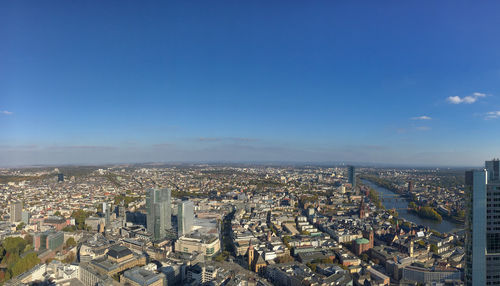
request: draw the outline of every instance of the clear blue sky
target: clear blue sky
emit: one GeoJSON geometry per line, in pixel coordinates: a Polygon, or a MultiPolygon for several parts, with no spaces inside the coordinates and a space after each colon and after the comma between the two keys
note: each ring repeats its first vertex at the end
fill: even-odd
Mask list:
{"type": "Polygon", "coordinates": [[[36,164],[133,162],[156,161],[344,161],[426,165],[481,165],[483,161],[500,155],[500,1],[274,1],[19,1],[0,1],[0,166],[36,164]]]}

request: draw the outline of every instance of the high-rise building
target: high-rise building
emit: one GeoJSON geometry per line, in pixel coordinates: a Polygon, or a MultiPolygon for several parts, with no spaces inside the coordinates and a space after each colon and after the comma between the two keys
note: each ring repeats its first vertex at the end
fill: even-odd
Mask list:
{"type": "Polygon", "coordinates": [[[120,219],[122,223],[122,226],[125,226],[126,224],[126,210],[123,199],[120,203],[120,205],[118,207],[118,216],[120,219]]]}
{"type": "Polygon", "coordinates": [[[105,223],[108,228],[110,224],[110,220],[112,205],[109,203],[103,202],[105,203],[102,203],[102,209],[105,219],[105,223]]]}
{"type": "Polygon", "coordinates": [[[164,189],[148,189],[146,197],[147,221],[147,230],[152,233],[155,240],[163,239],[166,235],[166,231],[171,229],[171,190],[166,188],[164,189]]]}
{"type": "Polygon", "coordinates": [[[58,176],[58,182],[64,182],[64,174],[63,173],[59,173],[58,176]]]}
{"type": "Polygon", "coordinates": [[[465,174],[466,196],[467,207],[466,216],[466,240],[465,249],[466,253],[465,264],[465,285],[500,285],[500,264],[496,262],[500,259],[500,223],[500,204],[495,203],[500,199],[500,161],[497,159],[485,163],[486,168],[481,170],[467,171],[465,174]]]}
{"type": "Polygon", "coordinates": [[[125,217],[126,215],[126,210],[123,199],[120,203],[120,205],[118,207],[118,217],[125,217]]]}
{"type": "Polygon", "coordinates": [[[192,230],[194,218],[194,206],[192,201],[186,200],[182,200],[178,205],[178,212],[177,216],[178,226],[178,235],[179,237],[184,235],[188,233],[192,230]]]}
{"type": "Polygon", "coordinates": [[[22,202],[11,202],[10,209],[10,221],[13,223],[20,222],[22,219],[22,212],[23,206],[22,202]]]}
{"type": "Polygon", "coordinates": [[[30,213],[26,211],[22,211],[21,217],[23,218],[21,219],[23,223],[24,221],[25,225],[28,225],[30,221],[30,213]]]}
{"type": "Polygon", "coordinates": [[[348,169],[348,181],[352,186],[353,190],[355,188],[356,184],[356,176],[355,167],[353,166],[349,166],[348,169]]]}
{"type": "Polygon", "coordinates": [[[407,191],[410,195],[413,191],[413,183],[410,179],[410,181],[408,181],[408,186],[407,191]]]}

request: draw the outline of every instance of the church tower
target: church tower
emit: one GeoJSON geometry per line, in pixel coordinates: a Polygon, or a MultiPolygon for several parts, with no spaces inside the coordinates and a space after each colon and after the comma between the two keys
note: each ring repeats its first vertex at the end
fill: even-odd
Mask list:
{"type": "Polygon", "coordinates": [[[250,244],[248,250],[248,264],[249,270],[252,270],[253,266],[254,258],[254,249],[252,244],[250,240],[250,244]]]}

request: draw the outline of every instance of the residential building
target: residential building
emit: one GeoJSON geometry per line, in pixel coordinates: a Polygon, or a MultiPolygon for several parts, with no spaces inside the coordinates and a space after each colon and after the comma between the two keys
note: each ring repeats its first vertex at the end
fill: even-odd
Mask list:
{"type": "Polygon", "coordinates": [[[23,203],[18,201],[16,202],[11,202],[10,209],[10,220],[12,223],[16,223],[21,221],[22,219],[22,215],[23,203]]]}

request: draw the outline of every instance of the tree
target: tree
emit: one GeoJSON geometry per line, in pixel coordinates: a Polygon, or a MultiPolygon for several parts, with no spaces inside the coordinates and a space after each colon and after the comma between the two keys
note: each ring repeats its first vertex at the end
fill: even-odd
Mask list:
{"type": "Polygon", "coordinates": [[[69,225],[65,227],[62,230],[62,231],[67,232],[72,232],[76,231],[77,227],[73,225],[69,225]]]}
{"type": "Polygon", "coordinates": [[[73,237],[69,237],[66,242],[66,246],[67,248],[71,248],[77,245],[77,244],[74,238],[73,237]]]}
{"type": "Polygon", "coordinates": [[[25,240],[27,244],[32,245],[33,243],[33,236],[29,234],[27,234],[24,236],[24,240],[25,240]]]}
{"type": "Polygon", "coordinates": [[[224,255],[221,253],[219,254],[215,257],[214,258],[215,261],[220,262],[224,261],[225,259],[224,255]]]}
{"type": "Polygon", "coordinates": [[[40,260],[35,253],[30,253],[18,260],[10,267],[9,268],[11,271],[13,276],[16,276],[27,271],[39,263],[40,263],[40,260]]]}
{"type": "Polygon", "coordinates": [[[16,230],[20,230],[24,228],[25,224],[26,223],[22,222],[20,223],[16,226],[16,230]]]}
{"type": "Polygon", "coordinates": [[[76,257],[74,253],[75,252],[69,252],[65,259],[63,261],[64,263],[68,263],[68,264],[72,263],[75,259],[76,257]]]}
{"type": "Polygon", "coordinates": [[[285,256],[278,257],[274,260],[278,263],[282,263],[293,262],[294,260],[294,258],[289,255],[283,255],[285,256]]]}
{"type": "Polygon", "coordinates": [[[412,209],[416,209],[417,207],[417,206],[413,201],[408,204],[408,208],[412,209]]]}
{"type": "Polygon", "coordinates": [[[63,215],[59,212],[61,211],[57,211],[53,214],[56,216],[61,216],[63,215]]]}
{"type": "Polygon", "coordinates": [[[20,254],[21,252],[25,247],[27,243],[23,238],[17,237],[7,237],[2,243],[2,245],[6,252],[11,253],[15,253],[20,254]]]}
{"type": "Polygon", "coordinates": [[[360,257],[362,261],[367,262],[368,262],[369,258],[367,254],[366,253],[362,253],[360,257]]]}
{"type": "Polygon", "coordinates": [[[306,266],[307,266],[314,272],[316,272],[317,265],[313,263],[307,263],[306,266]]]}
{"type": "Polygon", "coordinates": [[[74,218],[75,218],[75,222],[78,229],[85,229],[85,220],[89,215],[90,214],[80,209],[77,210],[72,212],[71,217],[74,218]]]}
{"type": "Polygon", "coordinates": [[[437,254],[438,253],[438,249],[437,245],[433,244],[431,244],[430,247],[430,251],[437,254]]]}

